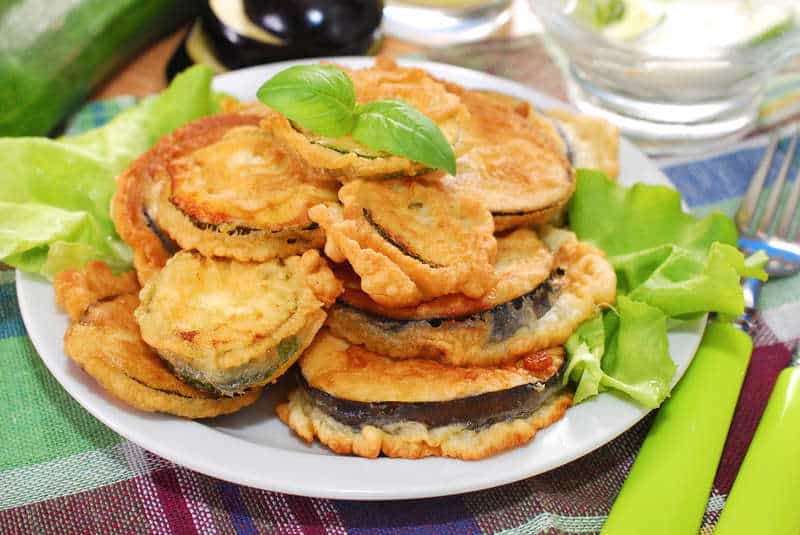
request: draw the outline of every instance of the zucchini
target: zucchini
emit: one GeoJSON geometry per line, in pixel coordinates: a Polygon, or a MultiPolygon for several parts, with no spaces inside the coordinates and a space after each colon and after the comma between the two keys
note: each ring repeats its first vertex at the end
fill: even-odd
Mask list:
{"type": "Polygon", "coordinates": [[[0,9],[0,136],[27,136],[46,135],[89,94],[93,87],[144,45],[172,30],[195,14],[199,3],[182,0],[15,0],[9,0],[0,9]]]}

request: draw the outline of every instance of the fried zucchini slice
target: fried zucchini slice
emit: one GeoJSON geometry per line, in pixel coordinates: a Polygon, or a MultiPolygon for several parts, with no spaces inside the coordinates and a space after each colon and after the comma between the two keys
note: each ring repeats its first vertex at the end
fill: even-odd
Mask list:
{"type": "Polygon", "coordinates": [[[69,270],[58,274],[54,281],[57,300],[67,311],[72,320],[64,339],[66,353],[113,396],[143,411],[169,413],[188,418],[205,418],[234,412],[254,402],[260,395],[261,388],[251,389],[241,396],[219,398],[178,380],[159,357],[142,340],[133,313],[139,302],[137,295],[138,288],[133,271],[116,277],[105,264],[94,261],[81,270],[69,270]]]}
{"type": "Polygon", "coordinates": [[[433,317],[425,319],[392,319],[340,302],[330,310],[327,325],[334,334],[354,344],[360,344],[372,351],[396,358],[430,358],[454,366],[492,366],[514,361],[522,355],[545,348],[563,344],[580,324],[594,314],[599,306],[614,303],[616,288],[615,272],[601,251],[590,244],[577,241],[571,232],[548,229],[544,239],[554,251],[553,269],[549,277],[530,292],[483,311],[459,317],[433,317]]]}
{"type": "Polygon", "coordinates": [[[388,307],[380,305],[361,290],[361,283],[357,275],[346,265],[336,266],[335,275],[344,283],[344,291],[339,298],[340,302],[373,315],[400,320],[420,320],[450,318],[459,318],[490,309],[531,292],[548,278],[553,268],[553,255],[532,229],[522,228],[497,237],[497,254],[494,269],[497,281],[494,287],[481,298],[471,298],[461,294],[449,294],[409,307],[388,307]]]}
{"type": "Polygon", "coordinates": [[[344,207],[319,205],[312,208],[308,215],[326,231],[325,253],[336,262],[348,261],[361,279],[361,289],[379,304],[390,307],[412,306],[429,299],[453,293],[461,293],[472,298],[479,298],[492,288],[495,282],[493,267],[497,248],[491,215],[478,200],[468,198],[445,187],[436,179],[424,180],[418,178],[377,181],[360,180],[347,183],[338,193],[344,207]]]}
{"type": "MultiPolygon", "coordinates": [[[[273,133],[282,144],[310,167],[321,170],[345,182],[353,179],[386,178],[402,176],[415,176],[430,171],[424,164],[365,147],[350,136],[329,138],[315,134],[290,121],[281,115],[276,114],[267,118],[262,124],[263,128],[273,133]]],[[[353,82],[358,103],[362,104],[380,99],[400,99],[411,105],[435,122],[456,153],[461,142],[462,131],[468,120],[468,112],[457,96],[447,91],[443,84],[434,80],[427,72],[421,69],[400,67],[392,60],[386,57],[378,57],[375,67],[359,70],[347,70],[353,82]]]]}
{"type": "Polygon", "coordinates": [[[274,144],[271,134],[257,127],[262,115],[233,113],[206,117],[187,124],[162,140],[155,150],[150,180],[145,182],[143,195],[144,213],[158,229],[184,249],[196,249],[205,255],[230,257],[245,261],[259,261],[294,255],[313,248],[321,247],[324,242],[324,233],[308,219],[307,211],[310,206],[326,202],[336,202],[337,182],[303,167],[274,144]]]}
{"type": "Polygon", "coordinates": [[[309,443],[316,437],[335,452],[373,458],[381,454],[393,457],[417,458],[436,455],[467,459],[480,459],[528,442],[539,430],[560,418],[571,403],[571,393],[563,388],[560,374],[564,353],[560,348],[529,355],[507,366],[494,368],[454,367],[427,360],[396,360],[365,350],[323,331],[299,362],[299,388],[290,394],[288,402],[276,407],[279,418],[309,443]]]}
{"type": "Polygon", "coordinates": [[[477,91],[466,90],[454,84],[448,84],[448,89],[458,95],[469,111],[470,119],[463,135],[462,150],[457,154],[458,173],[444,178],[447,183],[472,197],[481,199],[494,217],[496,232],[526,224],[541,224],[549,222],[567,202],[574,191],[575,183],[572,167],[566,157],[562,143],[550,122],[534,113],[525,118],[515,106],[477,91]]]}
{"type": "Polygon", "coordinates": [[[313,250],[297,256],[260,263],[244,263],[233,260],[204,257],[195,252],[184,251],[177,253],[141,291],[141,303],[135,314],[145,341],[158,352],[181,378],[215,392],[232,395],[251,387],[273,382],[290,367],[312,340],[326,318],[324,307],[333,302],[341,290],[341,286],[317,251],[313,250]]]}

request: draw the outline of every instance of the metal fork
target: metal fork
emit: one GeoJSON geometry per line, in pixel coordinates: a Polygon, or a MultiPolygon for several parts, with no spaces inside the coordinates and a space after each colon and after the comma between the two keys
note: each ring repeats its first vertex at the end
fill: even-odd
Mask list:
{"type": "MultiPolygon", "coordinates": [[[[772,188],[766,199],[764,207],[760,209],[765,192],[766,179],[772,166],[781,136],[779,132],[773,133],[764,156],[751,180],[749,186],[735,217],[736,223],[740,233],[739,247],[747,256],[762,250],[770,257],[765,269],[771,278],[781,278],[800,272],[800,246],[795,239],[800,232],[800,224],[793,230],[792,223],[800,205],[800,176],[796,176],[787,197],[782,195],[786,186],[787,178],[797,148],[800,125],[795,125],[794,131],[772,188]]],[[[753,279],[747,279],[743,284],[745,295],[746,315],[737,322],[749,335],[752,328],[761,289],[763,282],[753,279]]]]}
{"type": "MultiPolygon", "coordinates": [[[[800,490],[796,478],[800,471],[800,345],[796,345],[789,367],[780,372],[758,427],[735,481],[715,531],[715,535],[729,535],[743,533],[800,534],[800,516],[797,512],[800,490]]],[[[796,126],[772,189],[766,199],[763,209],[759,209],[767,176],[772,165],[781,134],[773,134],[764,157],[752,179],[735,219],[740,232],[739,248],[748,255],[762,250],[770,257],[765,269],[772,278],[789,276],[800,272],[800,246],[796,241],[800,228],[792,229],[792,221],[800,210],[800,176],[796,176],[788,194],[783,195],[789,170],[797,147],[800,125],[796,126]]],[[[762,281],[747,279],[743,284],[747,311],[735,323],[750,335],[754,324],[762,281]]]]}

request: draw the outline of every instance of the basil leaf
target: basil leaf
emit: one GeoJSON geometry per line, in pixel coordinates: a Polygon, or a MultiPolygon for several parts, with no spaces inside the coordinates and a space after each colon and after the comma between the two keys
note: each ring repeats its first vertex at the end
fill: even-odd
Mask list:
{"type": "Polygon", "coordinates": [[[362,144],[372,149],[384,151],[420,162],[435,169],[443,169],[452,174],[456,174],[456,162],[451,146],[435,123],[429,118],[405,102],[398,100],[377,100],[361,106],[357,112],[355,127],[352,133],[353,138],[362,144]]]}
{"type": "Polygon", "coordinates": [[[290,67],[278,73],[260,87],[257,94],[259,100],[298,124],[317,134],[329,137],[340,137],[350,133],[354,125],[355,92],[351,79],[344,71],[334,66],[314,64],[290,67]]]}

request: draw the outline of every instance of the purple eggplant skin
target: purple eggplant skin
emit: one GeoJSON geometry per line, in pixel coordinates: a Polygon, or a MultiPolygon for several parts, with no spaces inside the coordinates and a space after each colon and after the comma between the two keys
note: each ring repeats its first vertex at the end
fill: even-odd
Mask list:
{"type": "Polygon", "coordinates": [[[335,397],[323,391],[310,386],[298,368],[297,382],[310,398],[315,406],[337,421],[356,430],[364,425],[383,426],[404,422],[417,422],[433,428],[456,424],[464,425],[471,430],[480,430],[499,422],[528,417],[562,389],[561,370],[545,382],[527,384],[503,390],[445,401],[429,402],[359,402],[335,397]]]}
{"type": "Polygon", "coordinates": [[[383,2],[378,0],[242,0],[246,16],[254,24],[286,43],[282,46],[266,43],[244,36],[234,28],[226,26],[207,3],[202,15],[202,26],[214,48],[213,52],[217,59],[230,70],[270,62],[307,57],[349,55],[362,55],[368,52],[379,38],[379,30],[382,16],[383,2]]]}

